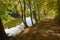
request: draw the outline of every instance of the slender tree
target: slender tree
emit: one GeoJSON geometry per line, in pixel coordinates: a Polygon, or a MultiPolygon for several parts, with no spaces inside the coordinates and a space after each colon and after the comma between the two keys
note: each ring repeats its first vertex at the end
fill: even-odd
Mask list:
{"type": "Polygon", "coordinates": [[[28,0],[29,4],[30,14],[32,25],[33,25],[32,13],[31,5],[31,1],[29,0],[28,0]]]}
{"type": "Polygon", "coordinates": [[[22,2],[23,1],[19,0],[20,5],[22,14],[22,20],[24,23],[23,17],[24,19],[23,14],[22,2]]]}
{"type": "Polygon", "coordinates": [[[58,6],[58,14],[55,18],[56,23],[60,25],[60,0],[57,0],[58,6]]]}
{"type": "Polygon", "coordinates": [[[58,0],[58,4],[59,10],[58,8],[60,14],[60,0],[58,0]]]}
{"type": "Polygon", "coordinates": [[[40,11],[39,6],[39,2],[37,0],[37,4],[38,14],[39,23],[40,21],[40,11]]]}
{"type": "Polygon", "coordinates": [[[22,4],[22,0],[19,0],[20,5],[22,14],[22,20],[26,27],[28,27],[26,21],[25,9],[25,0],[23,0],[24,9],[23,10],[22,4]]]}
{"type": "Polygon", "coordinates": [[[23,1],[24,5],[24,15],[23,13],[24,19],[23,18],[24,22],[24,23],[26,27],[28,27],[26,21],[26,14],[25,16],[26,12],[25,14],[26,5],[25,0],[23,1]]]}
{"type": "Polygon", "coordinates": [[[34,4],[34,8],[33,13],[36,23],[38,22],[37,15],[36,11],[37,13],[36,8],[36,2],[34,0],[33,6],[34,4]]]}

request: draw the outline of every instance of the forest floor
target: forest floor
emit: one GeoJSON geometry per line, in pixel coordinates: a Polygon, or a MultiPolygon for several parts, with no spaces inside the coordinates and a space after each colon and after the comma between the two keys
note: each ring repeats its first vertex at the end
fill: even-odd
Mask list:
{"type": "Polygon", "coordinates": [[[36,25],[32,26],[34,27],[27,28],[21,33],[15,37],[10,37],[10,40],[60,40],[60,26],[56,24],[53,20],[46,20],[42,21],[36,25]]]}

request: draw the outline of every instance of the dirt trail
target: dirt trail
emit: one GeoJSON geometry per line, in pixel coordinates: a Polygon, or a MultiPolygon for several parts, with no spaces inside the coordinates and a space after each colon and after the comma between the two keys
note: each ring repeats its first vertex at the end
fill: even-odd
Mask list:
{"type": "Polygon", "coordinates": [[[22,34],[17,35],[17,37],[11,39],[16,40],[60,40],[60,26],[55,23],[55,22],[51,20],[46,20],[48,21],[45,20],[43,21],[42,21],[36,25],[30,28],[27,28],[23,31],[25,32],[20,33],[22,34]]]}

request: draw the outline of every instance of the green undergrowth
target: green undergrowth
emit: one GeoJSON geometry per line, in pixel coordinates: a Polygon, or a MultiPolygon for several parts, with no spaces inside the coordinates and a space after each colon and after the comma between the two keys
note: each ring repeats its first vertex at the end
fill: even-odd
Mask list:
{"type": "Polygon", "coordinates": [[[21,18],[16,18],[15,20],[11,20],[11,21],[5,24],[3,24],[4,28],[9,28],[17,26],[16,25],[21,23],[22,22],[21,18]]]}

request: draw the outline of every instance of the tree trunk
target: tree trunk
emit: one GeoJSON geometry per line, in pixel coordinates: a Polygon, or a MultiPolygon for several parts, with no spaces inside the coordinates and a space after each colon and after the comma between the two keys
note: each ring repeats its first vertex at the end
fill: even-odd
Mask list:
{"type": "Polygon", "coordinates": [[[23,24],[24,22],[23,17],[23,13],[22,2],[19,0],[19,2],[21,6],[22,18],[23,24]]]}
{"type": "Polygon", "coordinates": [[[4,28],[2,24],[1,17],[0,19],[0,40],[7,40],[7,36],[4,30],[4,28]]]}
{"type": "Polygon", "coordinates": [[[58,14],[55,18],[56,23],[59,25],[60,25],[60,0],[58,0],[57,4],[58,2],[58,14]]]}
{"type": "Polygon", "coordinates": [[[33,10],[33,14],[37,25],[38,22],[36,10],[36,6],[35,2],[33,3],[35,10],[33,10]]]}
{"type": "Polygon", "coordinates": [[[37,18],[36,13],[37,12],[33,11],[34,18],[36,22],[36,25],[38,21],[37,18]]]}
{"type": "Polygon", "coordinates": [[[28,0],[29,4],[30,14],[32,25],[33,25],[32,13],[31,8],[31,4],[30,0],[28,0]]]}
{"type": "Polygon", "coordinates": [[[24,20],[23,18],[24,22],[24,23],[26,27],[24,28],[27,28],[28,27],[26,22],[26,18],[25,11],[26,7],[25,0],[24,1],[24,16],[23,14],[24,20]]]}
{"type": "Polygon", "coordinates": [[[22,16],[22,20],[25,26],[27,27],[26,19],[25,14],[25,0],[24,3],[24,12],[22,6],[22,2],[19,0],[19,2],[21,6],[22,16]]]}
{"type": "Polygon", "coordinates": [[[37,0],[37,4],[38,14],[38,18],[39,20],[38,21],[40,22],[40,11],[39,6],[39,2],[37,0]]]}
{"type": "Polygon", "coordinates": [[[60,15],[60,0],[58,0],[58,4],[59,8],[58,7],[59,13],[60,15]]]}

